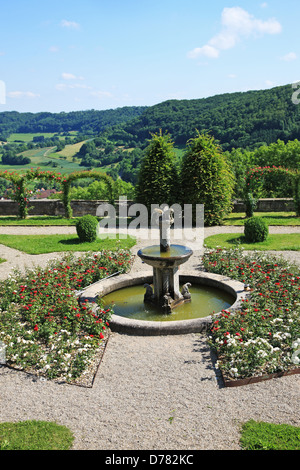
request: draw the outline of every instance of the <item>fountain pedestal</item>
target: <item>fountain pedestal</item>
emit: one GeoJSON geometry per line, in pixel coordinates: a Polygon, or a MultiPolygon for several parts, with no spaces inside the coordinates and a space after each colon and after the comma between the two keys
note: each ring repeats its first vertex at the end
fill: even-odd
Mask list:
{"type": "Polygon", "coordinates": [[[181,299],[181,295],[179,289],[179,271],[178,267],[161,269],[162,268],[157,268],[153,267],[153,283],[155,287],[154,292],[154,297],[157,302],[162,298],[164,298],[164,296],[169,294],[172,299],[177,300],[181,299]]]}
{"type": "Polygon", "coordinates": [[[181,245],[170,245],[170,226],[173,222],[169,207],[165,210],[159,212],[160,245],[156,245],[147,247],[138,251],[138,256],[147,264],[153,267],[153,290],[149,284],[145,284],[146,290],[144,301],[154,303],[167,313],[171,313],[173,309],[177,307],[183,303],[191,300],[188,290],[187,284],[180,293],[179,280],[179,266],[187,261],[192,254],[192,250],[185,246],[181,245]]]}

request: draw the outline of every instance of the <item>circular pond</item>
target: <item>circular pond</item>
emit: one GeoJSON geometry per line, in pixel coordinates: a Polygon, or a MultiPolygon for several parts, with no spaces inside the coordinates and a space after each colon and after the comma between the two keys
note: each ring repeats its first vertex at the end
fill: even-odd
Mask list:
{"type": "MultiPolygon", "coordinates": [[[[224,307],[225,309],[230,307],[231,311],[239,307],[249,293],[244,291],[244,284],[220,275],[202,272],[192,275],[185,273],[180,274],[180,284],[183,285],[189,281],[192,285],[190,291],[193,297],[190,304],[186,304],[178,308],[178,311],[158,320],[155,312],[151,312],[151,315],[155,314],[155,321],[148,319],[140,320],[134,317],[137,313],[134,304],[134,298],[138,305],[139,315],[143,314],[144,304],[143,300],[145,291],[144,287],[144,283],[152,284],[153,280],[153,273],[147,273],[124,274],[114,277],[102,280],[88,287],[80,296],[81,301],[87,301],[97,303],[97,299],[105,300],[108,304],[117,303],[117,295],[122,294],[121,302],[124,308],[123,315],[127,308],[131,316],[124,316],[114,313],[110,322],[110,327],[112,331],[128,334],[139,335],[156,335],[185,334],[204,331],[210,327],[213,317],[211,314],[215,311],[217,316],[224,307]],[[207,289],[211,292],[212,287],[214,294],[212,297],[217,297],[217,305],[210,305],[208,308],[210,312],[198,311],[197,315],[204,315],[199,317],[187,318],[187,313],[183,314],[185,319],[179,320],[172,315],[180,315],[180,308],[196,309],[199,302],[196,299],[198,288],[202,291],[207,289]],[[132,290],[129,289],[138,287],[138,291],[132,290]],[[220,301],[219,294],[222,300],[220,301]]],[[[117,310],[115,305],[113,310],[117,310]]]]}
{"type": "Polygon", "coordinates": [[[235,302],[235,297],[230,293],[212,286],[202,285],[196,285],[189,288],[192,300],[175,308],[171,314],[164,314],[157,306],[143,302],[145,290],[144,285],[134,285],[116,290],[102,297],[104,306],[111,306],[115,315],[135,320],[139,320],[163,322],[186,320],[190,320],[198,318],[204,318],[212,314],[228,308],[235,302]]]}

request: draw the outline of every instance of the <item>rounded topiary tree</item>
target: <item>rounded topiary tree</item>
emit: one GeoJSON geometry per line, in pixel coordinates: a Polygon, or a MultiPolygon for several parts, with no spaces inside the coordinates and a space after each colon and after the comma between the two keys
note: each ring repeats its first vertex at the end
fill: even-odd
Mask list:
{"type": "Polygon", "coordinates": [[[187,150],[183,157],[181,171],[181,184],[182,204],[193,204],[193,223],[195,220],[196,204],[204,204],[204,222],[206,226],[216,225],[220,225],[225,217],[232,209],[232,199],[234,184],[234,177],[231,171],[224,155],[221,149],[213,137],[207,134],[201,134],[197,131],[196,137],[189,140],[187,150]]]}
{"type": "Polygon", "coordinates": [[[266,240],[268,236],[269,232],[268,226],[266,222],[260,217],[256,217],[254,216],[249,218],[245,221],[244,228],[244,233],[245,239],[247,242],[254,243],[262,242],[266,240]]]}
{"type": "Polygon", "coordinates": [[[176,165],[176,156],[171,138],[169,134],[163,135],[161,130],[158,134],[152,134],[152,138],[145,152],[144,158],[142,161],[136,191],[136,199],[138,203],[143,204],[147,207],[149,216],[151,213],[151,204],[165,204],[172,205],[176,200],[176,195],[178,192],[178,173],[176,165]]]}
{"type": "Polygon", "coordinates": [[[77,221],[76,226],[76,231],[78,236],[80,240],[80,242],[91,242],[96,240],[97,236],[97,229],[98,221],[97,217],[96,217],[89,214],[84,216],[83,216],[77,221]]]}

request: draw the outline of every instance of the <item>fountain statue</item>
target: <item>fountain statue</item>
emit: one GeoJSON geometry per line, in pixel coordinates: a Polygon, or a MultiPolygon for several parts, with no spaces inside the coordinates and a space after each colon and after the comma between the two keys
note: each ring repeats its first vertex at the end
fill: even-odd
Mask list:
{"type": "Polygon", "coordinates": [[[161,308],[166,313],[172,313],[172,310],[182,304],[191,301],[191,296],[189,292],[190,283],[185,284],[180,293],[179,280],[179,266],[187,261],[194,251],[183,245],[172,245],[170,241],[170,228],[174,221],[173,214],[173,210],[166,205],[161,209],[155,209],[155,213],[158,217],[158,221],[160,237],[160,244],[143,248],[138,251],[138,256],[147,264],[153,266],[153,289],[149,284],[145,284],[146,291],[144,297],[144,302],[149,302],[154,304],[161,308]]]}

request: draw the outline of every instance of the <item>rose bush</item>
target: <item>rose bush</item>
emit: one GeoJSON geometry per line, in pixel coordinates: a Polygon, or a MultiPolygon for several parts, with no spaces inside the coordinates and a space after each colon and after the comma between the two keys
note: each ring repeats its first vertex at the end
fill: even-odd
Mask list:
{"type": "Polygon", "coordinates": [[[6,363],[23,370],[34,370],[50,379],[59,377],[69,381],[76,379],[86,370],[105,336],[105,332],[108,327],[111,313],[110,309],[96,308],[86,302],[80,303],[75,293],[90,284],[118,272],[124,272],[128,269],[131,259],[130,252],[119,250],[115,252],[104,251],[98,254],[88,253],[79,258],[74,255],[68,255],[60,261],[51,261],[45,269],[39,268],[28,270],[23,274],[16,272],[6,280],[0,282],[0,341],[5,344],[6,363]]]}
{"type": "Polygon", "coordinates": [[[300,337],[300,280],[299,269],[295,266],[290,266],[287,262],[259,253],[245,255],[238,247],[231,250],[217,249],[213,251],[207,251],[204,256],[204,266],[208,271],[229,276],[251,286],[251,293],[250,298],[244,300],[242,307],[232,313],[229,309],[221,312],[220,316],[215,316],[210,333],[210,343],[217,353],[218,357],[218,366],[225,376],[237,378],[243,378],[284,371],[297,367],[293,356],[300,337]]]}

